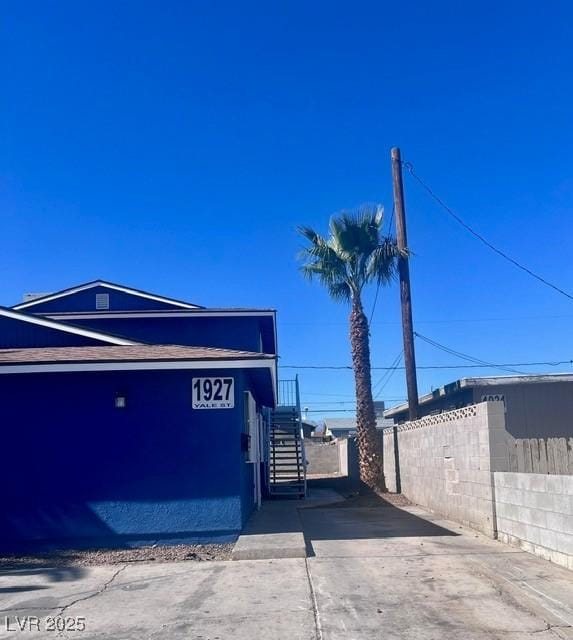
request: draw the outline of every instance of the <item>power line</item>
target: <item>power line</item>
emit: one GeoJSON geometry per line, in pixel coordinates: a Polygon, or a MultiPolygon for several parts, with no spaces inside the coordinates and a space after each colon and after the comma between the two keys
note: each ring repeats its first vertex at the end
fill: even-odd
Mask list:
{"type": "Polygon", "coordinates": [[[356,401],[341,401],[332,400],[328,401],[313,401],[303,402],[300,404],[306,404],[314,406],[317,405],[330,405],[328,406],[337,405],[345,405],[349,404],[353,405],[356,404],[356,401]]]}
{"type": "MultiPolygon", "coordinates": [[[[417,320],[415,325],[428,324],[452,324],[482,322],[496,322],[507,321],[512,322],[520,320],[536,320],[545,321],[551,319],[561,320],[573,318],[573,314],[551,314],[547,315],[533,315],[494,317],[484,317],[448,319],[417,320]]],[[[281,326],[315,326],[319,324],[322,326],[347,326],[347,321],[335,322],[328,322],[318,319],[313,322],[309,321],[301,322],[280,322],[281,326]]],[[[372,325],[401,325],[401,321],[377,321],[372,325]]]]}
{"type": "Polygon", "coordinates": [[[324,408],[326,409],[321,409],[313,410],[309,409],[308,411],[305,411],[305,413],[342,413],[340,412],[349,413],[355,413],[355,409],[328,409],[324,408]]]}
{"type": "Polygon", "coordinates": [[[401,360],[402,360],[404,354],[403,350],[397,362],[396,363],[393,370],[389,371],[386,379],[384,383],[378,391],[375,397],[375,399],[379,398],[383,391],[386,387],[395,373],[401,360]]]}
{"type": "MultiPolygon", "coordinates": [[[[337,405],[352,405],[356,404],[356,401],[341,401],[332,400],[328,401],[313,401],[303,402],[300,404],[312,406],[321,405],[328,405],[332,406],[337,405]]],[[[407,399],[402,397],[387,397],[386,400],[391,401],[402,401],[407,399]]]]}
{"type": "Polygon", "coordinates": [[[403,166],[411,175],[427,192],[441,207],[463,227],[470,233],[493,251],[509,262],[529,275],[549,287],[573,301],[573,296],[520,263],[501,250],[496,247],[483,236],[477,232],[466,223],[438,196],[433,191],[414,171],[412,163],[408,162],[403,162],[403,166]]]}
{"type": "Polygon", "coordinates": [[[392,206],[391,215],[389,221],[388,233],[387,235],[391,236],[392,230],[392,224],[394,216],[395,210],[395,202],[393,202],[392,206]]]}
{"type": "Polygon", "coordinates": [[[377,284],[376,291],[371,312],[370,318],[368,322],[368,327],[370,330],[370,328],[376,307],[377,299],[378,299],[379,291],[381,284],[379,281],[377,284]]]}
{"type": "MultiPolygon", "coordinates": [[[[375,310],[381,284],[380,281],[378,281],[374,300],[368,325],[370,328],[375,310]]],[[[391,229],[392,221],[394,216],[394,212],[395,204],[393,203],[391,215],[389,223],[389,226],[387,235],[390,236],[391,234],[391,229]]]]}
{"type": "MultiPolygon", "coordinates": [[[[472,364],[462,365],[418,365],[417,369],[423,370],[438,369],[457,369],[488,368],[510,367],[523,366],[550,366],[554,367],[562,365],[573,365],[573,359],[568,360],[508,363],[472,364]]],[[[343,370],[352,371],[352,365],[341,366],[319,365],[279,365],[282,369],[319,370],[343,370]]],[[[404,366],[392,367],[387,366],[385,367],[371,367],[371,370],[382,370],[389,371],[395,369],[404,369],[404,366]]]]}
{"type": "Polygon", "coordinates": [[[383,390],[387,385],[389,381],[395,372],[402,359],[404,354],[403,350],[400,351],[392,362],[390,366],[391,368],[384,373],[380,379],[374,386],[372,392],[375,400],[379,397],[383,390]]]}
{"type": "Polygon", "coordinates": [[[524,373],[514,369],[506,368],[502,366],[493,364],[489,362],[482,360],[461,352],[455,350],[439,343],[431,339],[416,332],[413,332],[415,336],[434,347],[439,349],[447,353],[476,364],[500,369],[507,372],[519,374],[524,373]]]}
{"type": "MultiPolygon", "coordinates": [[[[372,387],[372,394],[377,393],[377,388],[379,385],[384,383],[385,379],[389,374],[387,370],[381,377],[372,387]]],[[[396,356],[393,360],[390,365],[390,370],[394,371],[394,369],[399,363],[401,359],[403,354],[403,350],[400,350],[396,356]]]]}
{"type": "Polygon", "coordinates": [[[341,397],[350,397],[355,398],[355,394],[342,394],[330,393],[326,393],[312,392],[304,391],[302,392],[304,396],[304,397],[315,396],[320,396],[341,397]]]}

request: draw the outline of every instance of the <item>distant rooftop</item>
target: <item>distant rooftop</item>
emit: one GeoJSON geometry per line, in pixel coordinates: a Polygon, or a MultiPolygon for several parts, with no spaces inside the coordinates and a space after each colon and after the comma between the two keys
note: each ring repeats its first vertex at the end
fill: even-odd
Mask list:
{"type": "MultiPolygon", "coordinates": [[[[330,418],[326,417],[324,420],[325,425],[332,431],[345,430],[356,430],[356,418],[330,418]]],[[[376,428],[381,429],[392,426],[394,421],[378,417],[376,421],[376,428]]]]}
{"type": "MultiPolygon", "coordinates": [[[[537,384],[544,383],[573,382],[573,374],[569,373],[556,373],[554,374],[530,374],[505,376],[473,377],[463,378],[439,388],[429,393],[419,397],[419,404],[423,405],[456,392],[462,389],[467,389],[479,387],[491,387],[513,385],[537,384]]],[[[403,403],[384,411],[384,418],[392,418],[407,411],[408,409],[408,403],[403,403]]]]}

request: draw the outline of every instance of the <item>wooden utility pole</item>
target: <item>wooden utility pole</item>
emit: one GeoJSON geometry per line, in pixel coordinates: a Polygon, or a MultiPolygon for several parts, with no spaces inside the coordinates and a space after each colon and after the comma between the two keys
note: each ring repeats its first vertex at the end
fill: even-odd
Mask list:
{"type": "MultiPolygon", "coordinates": [[[[410,422],[418,418],[418,394],[413,331],[411,292],[408,257],[400,257],[399,262],[399,272],[404,353],[410,422]]],[[[407,239],[402,174],[402,165],[400,149],[396,147],[391,149],[391,156],[393,180],[393,189],[395,212],[397,245],[401,249],[408,250],[407,239]]]]}

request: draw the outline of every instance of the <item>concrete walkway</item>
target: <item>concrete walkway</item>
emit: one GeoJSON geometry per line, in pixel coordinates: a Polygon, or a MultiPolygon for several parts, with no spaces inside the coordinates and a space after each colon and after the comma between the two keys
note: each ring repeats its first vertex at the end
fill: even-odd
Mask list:
{"type": "MultiPolygon", "coordinates": [[[[90,639],[142,640],[158,638],[204,640],[370,640],[374,639],[443,640],[506,640],[573,639],[573,573],[540,559],[434,517],[416,507],[398,509],[372,497],[317,505],[297,511],[309,558],[162,564],[136,564],[91,568],[0,570],[0,638],[52,638],[59,634],[45,631],[47,616],[85,617],[86,631],[62,633],[59,637],[90,639]],[[5,615],[13,628],[16,617],[37,616],[43,631],[7,631],[5,615]]],[[[292,528],[291,519],[297,509],[285,506],[285,529],[292,528]]]]}
{"type": "Polygon", "coordinates": [[[300,558],[306,557],[306,543],[301,519],[299,515],[299,510],[322,506],[326,506],[343,501],[343,496],[332,489],[324,488],[309,489],[306,500],[274,500],[263,502],[261,509],[253,514],[236,543],[232,555],[233,560],[300,558]]]}
{"type": "Polygon", "coordinates": [[[343,505],[300,511],[304,530],[311,555],[307,561],[317,607],[320,637],[335,640],[376,638],[458,640],[549,638],[573,638],[573,574],[567,570],[431,515],[418,507],[399,508],[376,505],[374,501],[356,500],[343,505]]]}

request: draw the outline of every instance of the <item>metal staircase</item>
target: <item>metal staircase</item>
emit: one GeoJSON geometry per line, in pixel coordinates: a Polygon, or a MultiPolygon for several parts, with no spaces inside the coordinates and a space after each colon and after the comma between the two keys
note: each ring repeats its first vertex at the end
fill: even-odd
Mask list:
{"type": "Polygon", "coordinates": [[[293,497],[303,498],[306,494],[306,466],[298,384],[298,379],[279,381],[279,403],[272,416],[269,443],[269,490],[270,496],[293,497]]]}

